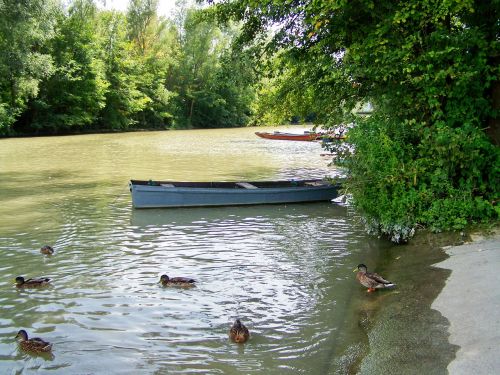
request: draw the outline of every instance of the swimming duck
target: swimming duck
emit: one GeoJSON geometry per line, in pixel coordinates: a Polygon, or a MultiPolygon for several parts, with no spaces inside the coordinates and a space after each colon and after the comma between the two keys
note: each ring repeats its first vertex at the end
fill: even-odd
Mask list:
{"type": "Polygon", "coordinates": [[[249,330],[245,327],[247,326],[243,325],[239,319],[236,319],[236,320],[230,329],[229,334],[229,336],[234,342],[239,343],[243,343],[247,341],[249,339],[250,335],[249,330]]]}
{"type": "Polygon", "coordinates": [[[40,250],[41,253],[47,255],[52,255],[54,253],[54,249],[50,246],[48,245],[44,245],[40,250]]]}
{"type": "Polygon", "coordinates": [[[363,264],[359,264],[352,272],[357,272],[356,279],[364,286],[368,288],[367,292],[372,292],[377,289],[388,288],[395,287],[393,286],[397,285],[385,279],[381,276],[376,273],[367,272],[367,266],[363,264]]]}
{"type": "Polygon", "coordinates": [[[21,330],[16,334],[16,339],[18,339],[20,347],[25,351],[30,352],[50,352],[52,348],[52,344],[43,340],[43,339],[37,337],[28,339],[28,335],[25,330],[21,330]]]}
{"type": "Polygon", "coordinates": [[[170,277],[164,274],[165,275],[161,275],[160,280],[159,282],[164,286],[194,286],[196,281],[193,279],[185,277],[174,277],[170,278],[170,277]]]}
{"type": "Polygon", "coordinates": [[[18,288],[31,287],[37,287],[48,286],[50,283],[51,278],[32,278],[25,280],[23,276],[19,276],[15,278],[16,285],[18,288]]]}

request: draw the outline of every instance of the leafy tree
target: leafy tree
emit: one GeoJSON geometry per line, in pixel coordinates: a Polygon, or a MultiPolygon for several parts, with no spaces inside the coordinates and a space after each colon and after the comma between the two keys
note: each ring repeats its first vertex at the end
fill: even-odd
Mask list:
{"type": "Polygon", "coordinates": [[[144,55],[151,46],[154,41],[156,32],[155,27],[155,22],[157,19],[157,14],[158,0],[131,0],[129,6],[127,13],[128,38],[133,41],[140,53],[144,55]]]}
{"type": "Polygon", "coordinates": [[[249,123],[250,105],[253,99],[253,90],[254,74],[251,61],[247,53],[243,51],[235,51],[231,53],[230,46],[231,42],[239,33],[238,28],[231,26],[222,29],[216,26],[213,21],[203,20],[201,11],[192,8],[186,10],[181,16],[183,27],[181,31],[181,54],[176,76],[178,77],[177,83],[179,110],[178,114],[180,126],[208,128],[213,127],[226,127],[239,126],[249,123]]]}
{"type": "Polygon", "coordinates": [[[300,61],[291,58],[287,55],[283,56],[279,54],[277,56],[268,60],[266,65],[262,70],[268,74],[260,80],[258,97],[254,104],[255,108],[255,113],[252,120],[258,124],[279,124],[288,122],[295,118],[299,118],[303,121],[311,121],[310,116],[316,112],[324,113],[322,107],[317,105],[316,100],[318,100],[317,94],[315,88],[318,82],[313,82],[314,76],[310,76],[310,67],[300,61]]]}
{"type": "Polygon", "coordinates": [[[396,242],[407,240],[419,224],[438,230],[463,228],[469,222],[498,219],[499,177],[500,166],[499,141],[499,1],[389,1],[355,0],[351,1],[245,0],[222,0],[208,11],[222,22],[232,19],[244,21],[240,42],[243,46],[259,44],[266,53],[279,53],[277,77],[284,77],[275,89],[275,97],[286,98],[287,107],[298,105],[301,98],[299,87],[307,96],[308,110],[317,113],[319,122],[334,129],[352,123],[347,143],[334,143],[329,147],[338,154],[336,161],[347,168],[346,190],[352,194],[356,207],[362,211],[371,229],[388,235],[396,242]],[[374,110],[370,117],[361,117],[355,113],[360,104],[371,102],[374,110]]]}
{"type": "Polygon", "coordinates": [[[8,134],[12,131],[11,127],[25,109],[27,100],[34,97],[38,94],[41,80],[53,74],[54,70],[52,59],[48,53],[43,52],[43,44],[51,38],[54,33],[55,17],[57,2],[50,0],[2,0],[0,4],[0,134],[8,134]]]}
{"type": "Polygon", "coordinates": [[[99,32],[101,43],[102,59],[104,63],[105,76],[109,86],[105,96],[105,106],[100,113],[99,124],[101,128],[118,130],[129,128],[138,122],[133,116],[144,110],[151,101],[149,97],[139,90],[139,86],[141,70],[133,56],[133,45],[127,38],[127,25],[125,16],[120,12],[107,12],[99,13],[99,32]]]}
{"type": "Polygon", "coordinates": [[[134,55],[139,71],[138,89],[150,99],[148,105],[139,113],[135,116],[140,123],[149,127],[155,126],[162,127],[170,124],[172,120],[173,105],[172,100],[176,94],[167,89],[167,80],[172,71],[176,59],[179,54],[179,47],[177,37],[177,30],[171,21],[157,17],[157,11],[158,1],[146,0],[132,0],[127,13],[128,39],[132,42],[134,55]]]}
{"type": "Polygon", "coordinates": [[[30,110],[25,114],[24,119],[29,119],[30,128],[38,130],[55,132],[64,132],[76,129],[80,130],[95,124],[99,113],[105,104],[105,95],[108,84],[104,77],[104,68],[98,52],[98,40],[94,28],[97,10],[92,0],[76,0],[69,8],[67,14],[60,12],[57,18],[57,33],[52,40],[48,43],[55,66],[55,72],[43,85],[39,95],[30,104],[30,110]]]}
{"type": "Polygon", "coordinates": [[[221,51],[220,46],[221,31],[212,23],[204,22],[200,22],[196,15],[196,10],[192,9],[187,9],[184,18],[183,32],[180,34],[181,40],[181,49],[182,53],[177,75],[179,78],[178,85],[180,97],[179,96],[180,117],[185,119],[185,126],[190,127],[205,127],[207,123],[203,117],[204,111],[214,100],[211,90],[210,85],[219,66],[218,61],[218,55],[221,51]]]}
{"type": "Polygon", "coordinates": [[[217,98],[211,103],[211,111],[205,111],[212,114],[212,118],[206,122],[213,127],[232,127],[245,126],[250,122],[252,115],[252,109],[251,105],[255,97],[255,86],[256,76],[253,67],[252,61],[249,55],[243,51],[236,51],[232,53],[226,49],[219,59],[220,63],[220,67],[214,76],[213,87],[213,91],[217,98]]]}

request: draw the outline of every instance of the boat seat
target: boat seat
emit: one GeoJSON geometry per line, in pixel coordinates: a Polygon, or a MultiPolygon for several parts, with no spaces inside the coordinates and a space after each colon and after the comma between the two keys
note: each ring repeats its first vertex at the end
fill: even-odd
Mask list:
{"type": "Polygon", "coordinates": [[[168,188],[173,187],[171,188],[175,187],[173,184],[168,183],[166,184],[161,184],[161,186],[166,187],[170,187],[168,188]]]}
{"type": "Polygon", "coordinates": [[[258,187],[252,184],[245,182],[237,182],[236,185],[247,189],[258,189],[258,187]]]}

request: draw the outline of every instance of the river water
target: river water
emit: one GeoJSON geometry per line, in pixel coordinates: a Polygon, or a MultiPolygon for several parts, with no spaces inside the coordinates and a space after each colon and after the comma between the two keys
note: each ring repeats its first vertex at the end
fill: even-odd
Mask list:
{"type": "MultiPolygon", "coordinates": [[[[376,296],[367,301],[366,293],[354,280],[353,268],[362,261],[378,271],[391,270],[388,260],[411,254],[365,234],[355,214],[346,205],[326,203],[240,207],[133,210],[127,184],[129,179],[209,180],[242,180],[307,178],[338,175],[339,171],[329,166],[319,143],[264,140],[255,136],[253,128],[238,129],[173,131],[9,139],[0,140],[0,271],[0,374],[233,374],[248,373],[271,374],[332,374],[354,373],[362,368],[360,360],[369,353],[370,336],[366,324],[366,302],[370,303],[370,314],[378,310],[376,296]],[[13,337],[22,328],[53,343],[53,355],[35,356],[20,352],[13,337]],[[232,344],[226,335],[231,324],[237,316],[249,327],[252,337],[245,345],[232,344]],[[189,276],[199,281],[194,289],[162,288],[157,281],[163,272],[171,276],[189,276]],[[12,280],[19,275],[26,277],[51,276],[54,285],[41,289],[16,289],[12,280]],[[43,256],[38,249],[47,243],[55,248],[54,256],[43,256]]],[[[403,295],[396,291],[384,294],[384,300],[399,300],[403,295]]]]}

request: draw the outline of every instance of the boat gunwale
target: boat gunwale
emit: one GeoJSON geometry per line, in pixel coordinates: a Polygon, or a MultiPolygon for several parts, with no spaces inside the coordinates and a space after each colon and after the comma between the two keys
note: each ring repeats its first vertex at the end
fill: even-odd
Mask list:
{"type": "Polygon", "coordinates": [[[337,183],[331,183],[322,179],[311,179],[307,180],[291,180],[259,181],[246,181],[244,182],[255,187],[250,189],[238,184],[243,181],[219,181],[215,182],[201,181],[171,181],[149,180],[130,180],[129,185],[136,187],[147,187],[146,191],[156,191],[160,190],[171,191],[189,190],[198,191],[214,191],[218,190],[226,192],[229,191],[233,192],[242,191],[261,193],[275,191],[285,191],[311,190],[325,188],[337,188],[341,185],[337,183]]]}

